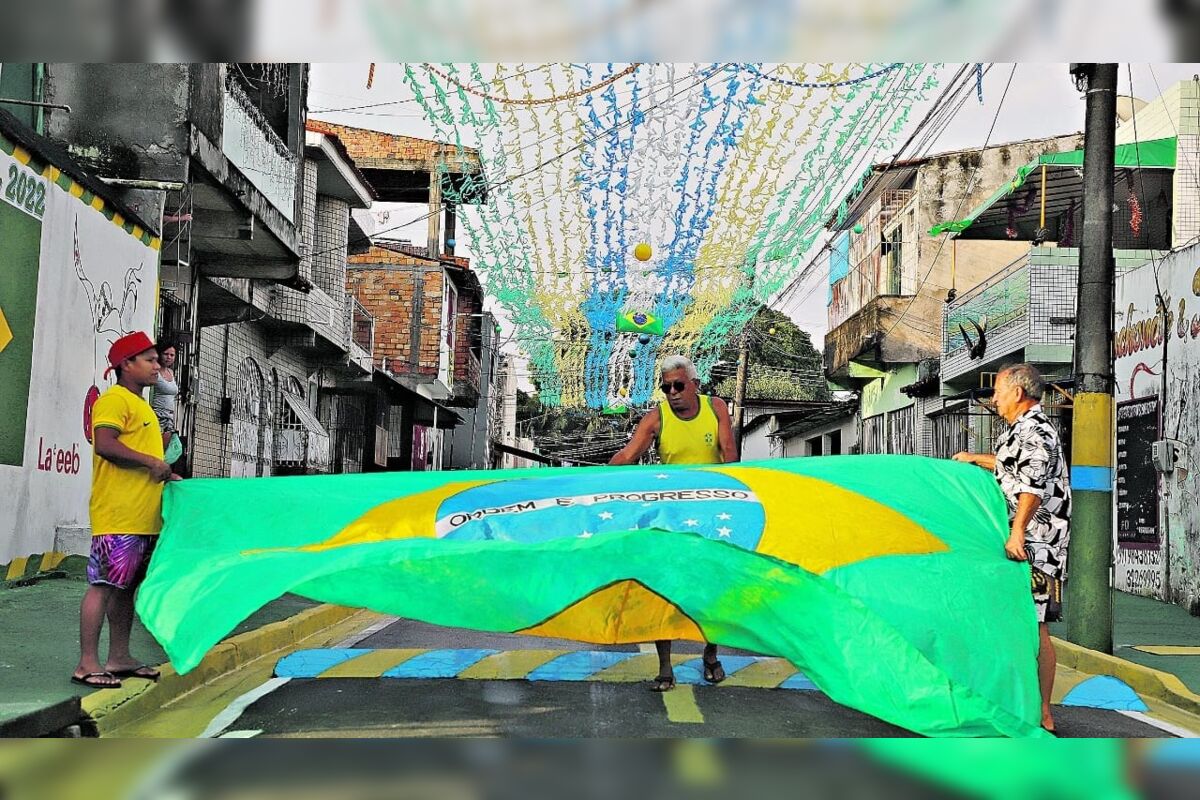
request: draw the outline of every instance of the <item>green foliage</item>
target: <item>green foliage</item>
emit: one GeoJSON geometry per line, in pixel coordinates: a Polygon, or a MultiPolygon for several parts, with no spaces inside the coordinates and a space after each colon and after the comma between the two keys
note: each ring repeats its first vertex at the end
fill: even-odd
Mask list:
{"type": "MultiPolygon", "coordinates": [[[[811,336],[797,326],[785,314],[762,306],[747,325],[744,331],[749,351],[749,371],[746,396],[755,399],[825,400],[830,396],[824,380],[822,355],[812,344],[811,336]]],[[[739,355],[736,336],[731,346],[722,354],[727,366],[721,370],[721,377],[714,386],[713,393],[725,397],[734,396],[735,378],[729,366],[736,364],[739,355]]]]}

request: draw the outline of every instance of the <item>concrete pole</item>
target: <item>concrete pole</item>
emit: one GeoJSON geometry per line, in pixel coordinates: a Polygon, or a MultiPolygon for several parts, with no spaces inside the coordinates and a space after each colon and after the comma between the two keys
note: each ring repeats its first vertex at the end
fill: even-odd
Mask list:
{"type": "Polygon", "coordinates": [[[742,432],[744,416],[744,409],[747,381],[749,351],[747,335],[744,331],[740,337],[738,362],[735,387],[734,406],[731,422],[735,439],[736,450],[740,459],[742,444],[742,432]]]}
{"type": "Polygon", "coordinates": [[[443,252],[448,255],[453,256],[455,251],[455,244],[451,243],[456,241],[456,204],[447,201],[445,209],[444,233],[443,238],[444,245],[443,252]]]}
{"type": "Polygon", "coordinates": [[[1073,405],[1071,472],[1073,507],[1065,613],[1068,639],[1087,648],[1110,654],[1112,650],[1111,575],[1112,534],[1112,449],[1114,438],[1111,354],[1114,282],[1113,241],[1113,185],[1117,64],[1088,64],[1083,187],[1083,219],[1077,299],[1075,361],[1076,388],[1073,405]]]}
{"type": "Polygon", "coordinates": [[[442,198],[441,189],[441,175],[438,165],[435,160],[430,166],[430,178],[428,198],[429,213],[427,239],[427,256],[434,259],[439,258],[441,251],[440,230],[442,198]]]}

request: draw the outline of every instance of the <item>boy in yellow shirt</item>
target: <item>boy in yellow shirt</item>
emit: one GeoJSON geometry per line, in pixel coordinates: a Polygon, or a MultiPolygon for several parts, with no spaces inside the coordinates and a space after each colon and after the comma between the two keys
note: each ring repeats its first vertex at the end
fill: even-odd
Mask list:
{"type": "Polygon", "coordinates": [[[94,449],[90,517],[93,537],[87,570],[89,584],[80,607],[81,657],[71,681],[93,688],[118,688],[122,677],[159,678],[158,671],[134,659],[128,650],[134,612],[134,593],[145,575],[162,522],[161,503],[164,481],[177,479],[164,459],[161,431],[154,411],[142,395],[145,388],[155,385],[160,369],[154,344],[146,334],[139,332],[120,337],[110,348],[107,374],[115,369],[118,382],[97,399],[91,413],[94,449]],[[110,642],[108,658],[102,667],[99,658],[99,639],[105,616],[109,620],[110,642]]]}

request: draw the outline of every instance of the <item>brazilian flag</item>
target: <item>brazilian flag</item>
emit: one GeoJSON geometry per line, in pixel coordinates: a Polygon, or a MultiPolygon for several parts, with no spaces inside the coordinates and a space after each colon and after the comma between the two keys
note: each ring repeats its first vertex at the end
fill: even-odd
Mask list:
{"type": "Polygon", "coordinates": [[[635,311],[627,311],[617,317],[617,331],[661,336],[664,332],[663,321],[649,312],[635,311]]]}
{"type": "Polygon", "coordinates": [[[1038,633],[1027,564],[1006,560],[1007,508],[992,475],[971,465],[911,456],[846,456],[776,460],[726,465],[573,468],[194,480],[166,484],[164,499],[165,528],[137,602],[138,612],[181,673],[193,669],[209,649],[260,607],[287,592],[440,625],[613,644],[669,639],[701,640],[788,659],[833,700],[920,734],[958,736],[1041,736],[1036,660],[1038,633]]]}

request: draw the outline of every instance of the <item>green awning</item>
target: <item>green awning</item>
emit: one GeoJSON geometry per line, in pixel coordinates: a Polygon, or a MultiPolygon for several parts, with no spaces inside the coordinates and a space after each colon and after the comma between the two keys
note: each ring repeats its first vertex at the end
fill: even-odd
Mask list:
{"type": "MultiPolygon", "coordinates": [[[[1042,166],[1079,168],[1083,165],[1083,149],[1065,152],[1044,154],[1032,162],[1019,168],[1011,181],[1004,185],[963,219],[940,223],[929,230],[929,235],[935,237],[947,232],[960,233],[972,225],[979,216],[1000,201],[1012,194],[1024,185],[1028,177],[1042,166]]],[[[1115,148],[1115,168],[1175,169],[1176,164],[1177,138],[1169,138],[1119,145],[1115,148]]]]}

